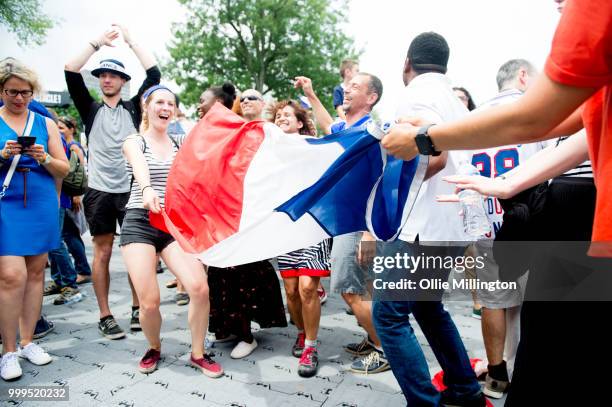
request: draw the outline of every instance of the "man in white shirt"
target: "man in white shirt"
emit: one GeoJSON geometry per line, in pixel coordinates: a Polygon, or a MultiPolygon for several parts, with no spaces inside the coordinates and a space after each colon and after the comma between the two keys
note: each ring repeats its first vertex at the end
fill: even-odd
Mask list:
{"type": "MultiPolygon", "coordinates": [[[[375,326],[389,363],[409,405],[428,406],[452,405],[463,406],[485,406],[486,401],[471,366],[466,350],[455,325],[439,299],[432,301],[384,301],[385,292],[378,292],[373,308],[375,326]],[[445,374],[444,379],[447,389],[440,394],[432,384],[426,359],[409,322],[410,313],[419,324],[445,374]]],[[[384,245],[382,254],[386,259],[401,254],[412,256],[461,256],[465,248],[465,238],[457,204],[437,203],[435,196],[453,192],[454,187],[443,181],[442,176],[455,174],[460,162],[468,158],[463,152],[451,152],[430,158],[426,176],[426,181],[418,195],[415,205],[398,241],[384,245]],[[438,242],[434,245],[422,245],[423,242],[438,242]],[[448,242],[458,242],[453,246],[448,242]]],[[[425,116],[430,123],[440,123],[459,119],[468,113],[467,109],[454,94],[449,79],[445,76],[449,53],[448,45],[443,36],[431,32],[419,34],[411,43],[404,66],[403,79],[406,86],[396,116],[425,116]]],[[[441,282],[447,280],[450,270],[435,267],[426,269],[422,267],[415,270],[416,276],[438,277],[441,282]]],[[[384,275],[393,275],[397,270],[387,269],[384,275]]],[[[410,296],[407,290],[402,295],[410,296]]]]}

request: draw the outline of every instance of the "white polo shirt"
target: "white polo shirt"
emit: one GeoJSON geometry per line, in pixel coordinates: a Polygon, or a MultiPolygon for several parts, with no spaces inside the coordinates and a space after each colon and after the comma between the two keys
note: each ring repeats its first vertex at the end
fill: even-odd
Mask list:
{"type": "MultiPolygon", "coordinates": [[[[454,193],[454,185],[443,181],[442,177],[455,174],[462,161],[468,161],[468,153],[461,151],[451,151],[448,155],[446,167],[424,183],[418,195],[412,211],[398,239],[412,243],[418,235],[421,242],[448,241],[464,241],[469,240],[463,231],[463,224],[459,212],[461,206],[457,203],[440,203],[435,201],[437,195],[454,193]]],[[[462,118],[468,113],[467,109],[454,93],[450,81],[445,75],[437,73],[426,73],[415,77],[403,91],[395,117],[418,116],[431,123],[441,123],[454,121],[462,118]]]]}

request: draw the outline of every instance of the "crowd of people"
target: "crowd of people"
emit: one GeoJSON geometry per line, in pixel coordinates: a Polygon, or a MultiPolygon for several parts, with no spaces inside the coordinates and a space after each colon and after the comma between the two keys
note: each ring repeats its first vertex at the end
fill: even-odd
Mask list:
{"type": "MultiPolygon", "coordinates": [[[[0,374],[3,380],[17,380],[22,374],[20,358],[40,366],[52,362],[52,357],[34,341],[54,328],[41,314],[43,295],[56,295],[53,305],[74,304],[83,298],[78,286],[92,282],[99,309],[98,331],[110,341],[127,336],[109,309],[110,263],[117,235],[132,294],[131,331],[142,331],[148,344],[137,369],[144,374],[156,371],[162,354],[159,271],[161,259],[175,278],[165,285],[177,289],[177,304],[188,305],[187,319],[191,334],[191,364],[213,379],[225,373],[204,346],[208,332],[217,342],[235,342],[231,358],[245,358],[259,347],[251,328],[253,321],[262,328],[295,326],[295,342],[291,349],[301,377],[313,377],[319,370],[318,334],[323,304],[327,297],[320,278],[330,278],[331,291],[341,296],[364,333],[363,341],[344,346],[347,353],[358,356],[349,368],[357,374],[375,374],[392,369],[409,406],[486,406],[486,397],[498,399],[508,393],[506,406],[526,406],[543,387],[576,389],[586,401],[589,382],[572,377],[581,360],[572,355],[557,368],[566,348],[555,341],[562,335],[564,344],[592,342],[592,353],[605,349],[588,302],[525,302],[551,266],[577,280],[577,272],[552,253],[540,253],[518,275],[520,290],[473,290],[474,316],[482,319],[482,336],[488,364],[482,387],[474,371],[458,329],[439,298],[427,301],[382,301],[373,296],[373,272],[368,262],[376,240],[367,230],[342,235],[273,259],[227,268],[208,267],[182,249],[172,236],[152,226],[148,214],[162,211],[170,168],[194,124],[180,111],[178,94],[161,83],[162,73],[153,55],[138,44],[125,27],[117,25],[84,46],[64,67],[68,90],[83,124],[83,144],[75,117],[55,116],[34,99],[41,86],[33,70],[11,57],[0,61],[0,181],[0,333],[3,345],[0,374]],[[101,47],[111,46],[121,36],[147,74],[133,99],[121,99],[121,89],[131,78],[120,61],[106,58],[91,73],[99,79],[101,101],[92,98],[80,71],[101,47]],[[427,361],[411,325],[410,316],[418,323],[444,373],[445,390],[440,392],[432,382],[427,361]],[[62,185],[62,180],[75,170],[75,163],[87,168],[87,189],[83,196],[62,185]],[[88,229],[94,245],[90,268],[82,236],[88,229]],[[44,287],[44,271],[48,260],[52,281],[44,287]],[[283,301],[279,276],[283,282],[289,321],[283,301]],[[565,326],[568,318],[580,328],[565,326]]],[[[610,257],[612,207],[609,203],[611,97],[612,7],[604,5],[593,11],[594,0],[568,0],[542,75],[527,59],[512,59],[502,64],[495,76],[499,92],[478,106],[466,88],[454,87],[446,74],[450,53],[446,39],[435,32],[422,33],[410,41],[402,72],[404,87],[393,126],[381,142],[390,154],[408,161],[418,154],[427,162],[425,179],[409,218],[396,241],[379,246],[379,255],[392,257],[399,253],[457,257],[467,253],[487,257],[489,273],[474,278],[500,281],[507,266],[494,258],[494,240],[594,240],[589,252],[595,256],[610,257]],[[475,241],[466,236],[454,189],[472,189],[484,194],[491,232],[475,241]],[[539,183],[547,201],[526,220],[517,216],[513,206],[526,203],[510,198],[539,183]],[[466,161],[476,167],[481,176],[455,175],[466,161]],[[567,213],[574,214],[561,226],[558,220],[567,213]]],[[[229,81],[203,90],[196,111],[199,120],[217,103],[250,121],[269,120],[290,137],[322,137],[373,122],[372,111],[383,95],[383,84],[376,75],[360,71],[358,62],[348,59],[340,64],[341,83],[332,90],[334,111],[328,112],[307,76],[296,76],[293,86],[304,93],[304,100],[267,99],[256,89],[239,90],[229,81]]],[[[552,405],[565,405],[563,397],[547,393],[552,405]]],[[[434,271],[448,280],[450,270],[442,268],[434,271]]]]}

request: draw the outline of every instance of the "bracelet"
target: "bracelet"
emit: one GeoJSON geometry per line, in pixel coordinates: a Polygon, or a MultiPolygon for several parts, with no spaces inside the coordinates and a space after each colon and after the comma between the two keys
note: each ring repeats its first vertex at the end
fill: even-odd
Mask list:
{"type": "Polygon", "coordinates": [[[146,186],[141,189],[141,193],[144,194],[144,190],[147,188],[149,188],[153,189],[151,185],[148,185],[146,186]]]}
{"type": "Polygon", "coordinates": [[[45,152],[45,155],[43,160],[38,161],[38,164],[43,166],[49,164],[52,160],[52,156],[49,154],[45,152]]]}
{"type": "Polygon", "coordinates": [[[89,44],[93,47],[95,51],[97,51],[101,48],[100,47],[99,43],[92,41],[90,41],[89,44]]]}

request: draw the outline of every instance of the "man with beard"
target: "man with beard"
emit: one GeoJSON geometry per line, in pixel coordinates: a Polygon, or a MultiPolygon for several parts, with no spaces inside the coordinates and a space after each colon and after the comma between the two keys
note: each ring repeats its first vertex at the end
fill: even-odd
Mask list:
{"type": "MultiPolygon", "coordinates": [[[[94,248],[93,271],[93,284],[100,311],[99,331],[108,339],[118,339],[126,336],[115,320],[109,308],[108,299],[110,281],[109,266],[117,221],[121,224],[125,213],[125,206],[129,197],[130,183],[121,149],[127,136],[136,133],[141,121],[141,106],[140,99],[144,91],[160,82],[161,74],[152,55],[132,40],[127,30],[123,26],[113,25],[112,29],[101,35],[98,39],[88,42],[85,49],[65,65],[65,74],[68,90],[85,126],[89,149],[88,163],[89,177],[89,188],[84,197],[83,202],[85,213],[93,240],[94,248]],[[92,75],[98,77],[102,96],[102,103],[95,101],[87,89],[80,71],[92,55],[103,46],[111,46],[120,33],[146,71],[146,78],[135,96],[127,101],[121,100],[121,88],[131,77],[125,73],[124,64],[114,59],[102,60],[98,68],[92,70],[92,75]]],[[[140,330],[138,305],[138,301],[130,281],[133,305],[130,325],[133,330],[140,330]]]]}

